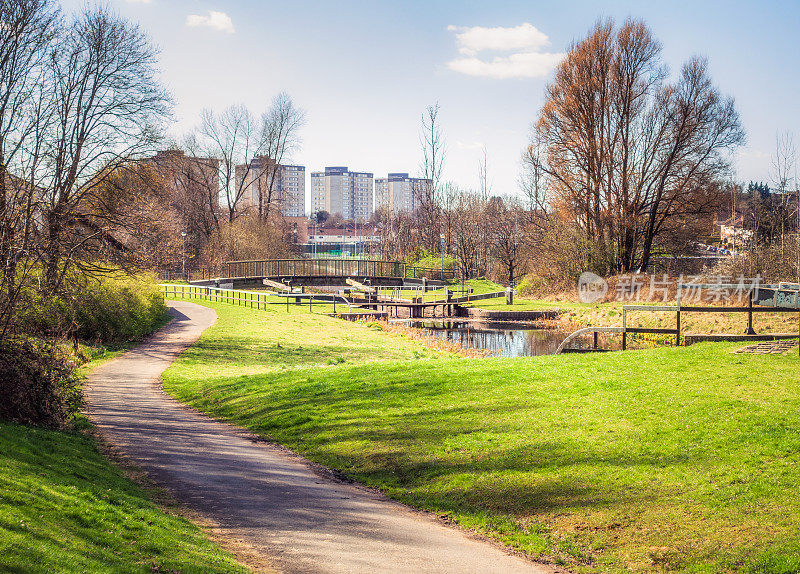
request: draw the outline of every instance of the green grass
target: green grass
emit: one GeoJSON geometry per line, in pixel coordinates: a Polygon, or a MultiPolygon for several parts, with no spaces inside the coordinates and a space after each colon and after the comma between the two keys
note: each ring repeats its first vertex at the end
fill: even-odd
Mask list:
{"type": "Polygon", "coordinates": [[[64,432],[0,423],[0,571],[24,573],[81,572],[247,572],[205,536],[198,528],[186,520],[158,509],[144,490],[127,478],[99,452],[94,439],[80,432],[64,432]]]}
{"type": "Polygon", "coordinates": [[[583,571],[645,571],[790,573],[800,571],[800,360],[795,356],[733,355],[736,345],[722,344],[605,354],[474,360],[435,355],[411,342],[369,327],[301,313],[257,312],[216,304],[219,320],[165,375],[166,390],[192,406],[249,428],[406,503],[443,514],[533,555],[550,555],[583,571]]]}

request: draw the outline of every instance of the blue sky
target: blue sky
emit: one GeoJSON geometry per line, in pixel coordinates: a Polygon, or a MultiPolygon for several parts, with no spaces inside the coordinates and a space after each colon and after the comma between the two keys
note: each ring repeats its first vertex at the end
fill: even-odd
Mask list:
{"type": "MultiPolygon", "coordinates": [[[[177,135],[195,125],[204,106],[219,110],[233,103],[244,103],[257,113],[264,110],[275,93],[285,89],[307,113],[307,124],[302,132],[303,148],[292,159],[313,171],[328,165],[345,165],[381,176],[390,171],[418,172],[420,160],[419,117],[427,105],[438,101],[447,147],[445,177],[465,187],[476,187],[481,147],[487,148],[490,180],[495,194],[516,193],[520,162],[530,126],[537,117],[555,60],[600,17],[643,18],[662,42],[664,58],[674,72],[691,54],[707,55],[713,76],[722,91],[735,97],[749,141],[735,160],[739,180],[767,180],[777,132],[791,131],[800,144],[800,78],[796,35],[800,27],[800,2],[673,1],[657,2],[424,1],[384,2],[380,1],[110,0],[119,13],[139,22],[160,48],[163,79],[175,96],[177,119],[170,132],[177,135]]],[[[83,0],[64,0],[66,11],[82,6],[83,0]]]]}

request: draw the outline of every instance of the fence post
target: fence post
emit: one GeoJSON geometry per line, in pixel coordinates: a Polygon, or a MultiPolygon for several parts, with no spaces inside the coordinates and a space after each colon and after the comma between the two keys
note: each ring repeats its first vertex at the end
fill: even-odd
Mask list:
{"type": "Polygon", "coordinates": [[[679,304],[676,313],[676,347],[681,345],[680,344],[681,322],[681,315],[680,306],[679,304]]]}
{"type": "Polygon", "coordinates": [[[625,351],[626,349],[627,330],[626,311],[623,306],[622,333],[622,350],[625,351]]]}
{"type": "Polygon", "coordinates": [[[746,334],[751,335],[755,335],[756,333],[753,328],[753,294],[752,289],[749,293],[748,302],[748,326],[746,334]]]}

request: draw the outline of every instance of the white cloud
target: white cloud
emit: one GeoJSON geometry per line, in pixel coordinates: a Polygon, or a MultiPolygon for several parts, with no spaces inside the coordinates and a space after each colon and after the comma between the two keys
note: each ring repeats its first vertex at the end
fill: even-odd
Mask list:
{"type": "Polygon", "coordinates": [[[148,4],[152,2],[152,0],[124,0],[128,3],[135,3],[148,4]]]}
{"type": "Polygon", "coordinates": [[[562,58],[564,54],[538,53],[518,53],[503,57],[495,57],[490,61],[485,61],[475,57],[455,59],[447,63],[448,68],[454,71],[473,76],[489,77],[498,79],[519,78],[532,78],[543,77],[550,73],[562,58]]]}
{"type": "Polygon", "coordinates": [[[217,11],[209,11],[207,16],[199,15],[191,15],[187,16],[186,25],[190,27],[207,27],[231,34],[235,32],[232,20],[226,13],[217,11]]]}
{"type": "Polygon", "coordinates": [[[470,56],[474,56],[478,53],[485,50],[498,51],[538,51],[550,44],[548,37],[528,22],[515,27],[496,27],[490,28],[477,26],[473,27],[459,27],[451,25],[447,27],[448,31],[455,32],[456,38],[460,53],[470,56]]]}
{"type": "Polygon", "coordinates": [[[528,22],[514,27],[459,27],[451,25],[446,28],[455,33],[458,50],[461,56],[447,62],[447,67],[454,71],[469,75],[499,79],[544,77],[554,69],[565,54],[544,52],[541,50],[551,44],[548,37],[528,22]],[[482,58],[478,54],[486,51],[504,53],[482,58]]]}

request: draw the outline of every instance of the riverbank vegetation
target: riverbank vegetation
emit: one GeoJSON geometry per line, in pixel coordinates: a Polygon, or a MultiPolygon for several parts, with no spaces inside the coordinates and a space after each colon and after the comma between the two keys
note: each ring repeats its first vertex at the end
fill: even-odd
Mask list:
{"type": "Polygon", "coordinates": [[[580,571],[713,571],[792,572],[800,568],[800,508],[793,493],[798,480],[798,357],[734,355],[735,344],[712,344],[608,354],[473,360],[432,352],[412,341],[370,327],[306,313],[303,309],[259,311],[212,303],[220,319],[164,375],[164,387],[177,398],[218,418],[239,424],[409,504],[440,514],[535,556],[549,556],[580,571]]]}

